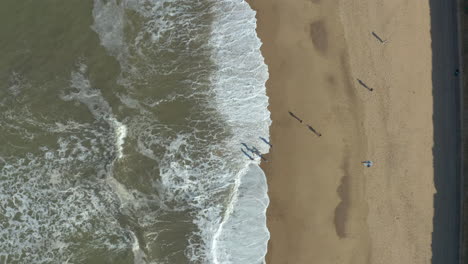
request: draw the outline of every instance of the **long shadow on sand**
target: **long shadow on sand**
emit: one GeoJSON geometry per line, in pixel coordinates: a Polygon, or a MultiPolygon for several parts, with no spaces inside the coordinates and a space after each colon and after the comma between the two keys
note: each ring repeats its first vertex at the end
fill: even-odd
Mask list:
{"type": "Polygon", "coordinates": [[[459,68],[457,24],[456,13],[456,0],[450,0],[443,1],[437,0],[430,0],[431,29],[432,45],[432,63],[433,103],[434,143],[433,152],[434,180],[436,191],[434,198],[434,210],[432,244],[432,264],[455,264],[459,262],[460,234],[460,194],[461,178],[460,161],[461,157],[460,118],[460,89],[458,77],[454,75],[455,69],[459,68]]]}

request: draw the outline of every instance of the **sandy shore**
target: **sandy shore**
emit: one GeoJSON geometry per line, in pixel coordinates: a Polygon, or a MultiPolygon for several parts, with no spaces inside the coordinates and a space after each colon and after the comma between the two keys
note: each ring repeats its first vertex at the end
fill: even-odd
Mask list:
{"type": "Polygon", "coordinates": [[[431,49],[429,6],[427,2],[398,0],[392,1],[375,0],[334,1],[249,0],[250,5],[257,11],[258,27],[257,32],[263,43],[262,52],[269,67],[270,77],[267,86],[273,122],[271,129],[272,150],[268,157],[272,162],[262,165],[267,175],[271,202],[268,212],[268,225],[271,235],[266,263],[322,263],[360,263],[429,263],[431,258],[431,241],[434,186],[432,160],[433,133],[432,116],[431,49]],[[371,168],[365,168],[360,161],[372,159],[376,164],[371,168]],[[307,128],[306,123],[323,135],[319,137],[307,128]],[[302,119],[302,123],[288,115],[289,110],[302,119]]]}

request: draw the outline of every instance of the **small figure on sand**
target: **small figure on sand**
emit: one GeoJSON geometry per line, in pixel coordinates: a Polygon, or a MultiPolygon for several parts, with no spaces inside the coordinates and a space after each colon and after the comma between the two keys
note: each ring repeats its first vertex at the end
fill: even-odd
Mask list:
{"type": "Polygon", "coordinates": [[[270,146],[271,149],[272,147],[272,145],[269,141],[262,137],[259,137],[261,140],[270,146]]]}
{"type": "Polygon", "coordinates": [[[298,117],[293,113],[290,111],[287,112],[290,114],[290,115],[301,123],[304,121],[298,117]]]}
{"type": "Polygon", "coordinates": [[[373,162],[369,160],[364,161],[360,162],[366,167],[372,167],[373,166],[373,162]]]}
{"type": "Polygon", "coordinates": [[[316,131],[313,127],[308,124],[305,126],[307,126],[309,130],[310,130],[316,135],[319,137],[321,137],[322,134],[316,131]]]}

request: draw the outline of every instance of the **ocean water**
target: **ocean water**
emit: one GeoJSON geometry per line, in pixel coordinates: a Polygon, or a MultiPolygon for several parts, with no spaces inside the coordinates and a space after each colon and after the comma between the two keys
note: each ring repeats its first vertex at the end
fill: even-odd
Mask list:
{"type": "Polygon", "coordinates": [[[252,161],[240,151],[242,143],[257,147],[263,154],[270,150],[258,137],[269,138],[270,116],[265,88],[268,72],[259,48],[261,44],[255,33],[255,12],[242,0],[1,0],[0,5],[0,143],[0,263],[139,263],[176,264],[181,263],[252,264],[263,263],[269,234],[266,226],[265,212],[269,202],[265,177],[258,165],[260,161],[257,155],[252,161]]]}

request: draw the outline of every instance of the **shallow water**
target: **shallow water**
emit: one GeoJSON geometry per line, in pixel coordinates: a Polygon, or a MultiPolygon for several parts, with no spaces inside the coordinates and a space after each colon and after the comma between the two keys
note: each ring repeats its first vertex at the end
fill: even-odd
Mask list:
{"type": "Polygon", "coordinates": [[[0,136],[3,142],[0,146],[0,262],[19,263],[262,263],[269,235],[265,225],[265,209],[268,204],[265,176],[258,166],[258,156],[252,161],[240,152],[241,142],[256,146],[262,153],[269,150],[258,136],[267,138],[270,121],[264,84],[269,74],[259,50],[260,42],[256,36],[254,13],[244,1],[129,0],[61,1],[56,0],[22,1],[5,0],[0,2],[1,39],[0,68],[0,136]]]}

